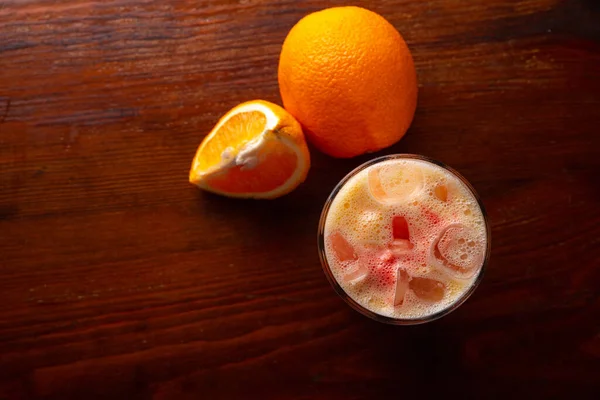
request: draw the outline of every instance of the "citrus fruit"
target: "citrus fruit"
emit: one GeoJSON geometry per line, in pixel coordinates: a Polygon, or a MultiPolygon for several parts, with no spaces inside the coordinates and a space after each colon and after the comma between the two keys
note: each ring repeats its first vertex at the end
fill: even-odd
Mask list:
{"type": "Polygon", "coordinates": [[[278,72],[280,91],[284,106],[302,125],[309,141],[320,150],[334,157],[351,157],[385,148],[400,140],[412,122],[417,102],[417,77],[412,57],[405,42],[397,30],[380,15],[360,7],[334,7],[310,14],[299,21],[291,30],[285,40],[280,56],[278,72]]]}
{"type": "Polygon", "coordinates": [[[310,157],[300,124],[280,106],[261,100],[255,100],[238,105],[225,114],[201,143],[192,164],[189,176],[190,182],[205,190],[230,197],[253,198],[275,198],[290,192],[304,181],[310,167],[310,157]]]}

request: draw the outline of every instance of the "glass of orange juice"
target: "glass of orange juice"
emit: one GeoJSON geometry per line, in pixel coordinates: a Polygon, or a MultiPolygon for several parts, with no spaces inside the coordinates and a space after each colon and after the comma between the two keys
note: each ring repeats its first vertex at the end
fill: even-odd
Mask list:
{"type": "Polygon", "coordinates": [[[471,295],[481,280],[490,254],[490,226],[481,201],[472,186],[457,172],[444,164],[419,155],[400,154],[377,158],[358,167],[341,180],[329,197],[323,209],[319,225],[318,240],[320,258],[325,274],[336,291],[352,308],[378,321],[400,325],[420,324],[439,318],[456,309],[471,295]]]}

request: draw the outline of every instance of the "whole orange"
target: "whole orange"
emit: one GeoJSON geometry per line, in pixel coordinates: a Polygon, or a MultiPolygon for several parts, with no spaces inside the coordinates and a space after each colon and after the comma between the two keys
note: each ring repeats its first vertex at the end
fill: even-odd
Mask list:
{"type": "Polygon", "coordinates": [[[292,28],[284,42],[279,61],[278,78],[283,105],[302,125],[309,141],[320,150],[334,157],[351,157],[385,148],[400,140],[412,122],[417,103],[417,77],[412,57],[405,42],[397,30],[381,16],[371,11],[357,7],[334,7],[307,15],[292,28]]]}

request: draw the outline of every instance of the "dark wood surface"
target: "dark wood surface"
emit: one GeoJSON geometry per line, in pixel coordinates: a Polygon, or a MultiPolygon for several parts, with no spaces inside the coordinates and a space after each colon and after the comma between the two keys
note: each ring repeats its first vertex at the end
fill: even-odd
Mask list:
{"type": "Polygon", "coordinates": [[[492,259],[482,285],[460,309],[441,320],[421,326],[397,327],[376,323],[349,309],[327,283],[317,256],[316,233],[321,207],[334,185],[354,167],[375,155],[339,161],[312,151],[313,166],[307,182],[289,196],[270,202],[230,200],[200,192],[187,182],[188,168],[198,144],[225,111],[242,101],[259,98],[280,103],[277,82],[278,53],[287,32],[303,15],[343,1],[176,0],[0,0],[0,399],[163,399],[402,398],[415,395],[419,398],[599,398],[600,381],[600,4],[593,0],[461,0],[356,2],[382,14],[403,34],[413,53],[419,77],[419,104],[412,128],[400,143],[376,155],[402,152],[425,154],[455,167],[470,180],[482,197],[492,222],[492,259]]]}

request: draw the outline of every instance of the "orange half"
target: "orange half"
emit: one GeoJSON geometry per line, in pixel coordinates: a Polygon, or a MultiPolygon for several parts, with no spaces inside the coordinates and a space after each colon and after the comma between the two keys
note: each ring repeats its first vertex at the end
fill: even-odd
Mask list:
{"type": "Polygon", "coordinates": [[[238,105],[223,116],[217,124],[201,143],[194,158],[189,176],[189,181],[204,190],[231,197],[248,198],[275,198],[290,192],[304,181],[310,167],[310,157],[301,127],[294,117],[282,108],[272,103],[260,100],[255,100],[238,105]]]}

